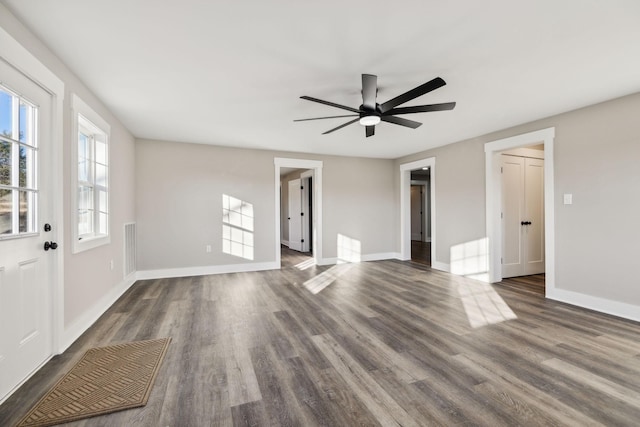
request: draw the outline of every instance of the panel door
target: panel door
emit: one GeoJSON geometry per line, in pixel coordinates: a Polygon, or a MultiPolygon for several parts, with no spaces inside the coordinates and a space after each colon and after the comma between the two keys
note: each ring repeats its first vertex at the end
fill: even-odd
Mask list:
{"type": "Polygon", "coordinates": [[[528,224],[523,229],[525,236],[523,240],[525,257],[524,274],[527,275],[544,273],[545,269],[545,260],[544,256],[545,252],[544,237],[545,232],[544,215],[544,163],[542,159],[525,158],[525,217],[528,224]]]}
{"type": "Polygon", "coordinates": [[[503,229],[502,256],[502,277],[505,278],[523,275],[525,262],[523,248],[523,223],[525,215],[524,184],[525,173],[524,158],[502,155],[502,225],[503,229]]]}
{"type": "Polygon", "coordinates": [[[288,217],[289,225],[289,248],[298,251],[302,251],[302,242],[301,244],[302,236],[302,204],[301,179],[290,180],[288,184],[288,195],[289,199],[288,201],[289,213],[288,217]]]}
{"type": "Polygon", "coordinates": [[[50,286],[54,263],[54,250],[44,251],[43,244],[55,234],[55,226],[52,222],[52,208],[50,192],[51,175],[50,150],[52,99],[48,93],[5,62],[0,60],[0,291],[0,401],[45,362],[52,355],[52,291],[50,286]],[[49,223],[53,231],[44,232],[43,225],[49,223]]]}
{"type": "Polygon", "coordinates": [[[502,211],[503,243],[502,278],[544,273],[545,269],[544,256],[544,161],[540,159],[527,158],[511,156],[502,156],[502,211]]]}

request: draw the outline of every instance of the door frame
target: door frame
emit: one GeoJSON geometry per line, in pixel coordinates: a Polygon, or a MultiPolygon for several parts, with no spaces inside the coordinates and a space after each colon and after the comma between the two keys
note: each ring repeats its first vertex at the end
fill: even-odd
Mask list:
{"type": "Polygon", "coordinates": [[[436,232],[436,200],[435,196],[436,166],[436,161],[435,157],[431,157],[399,165],[400,167],[400,260],[411,260],[411,212],[410,199],[411,171],[426,167],[430,167],[430,215],[431,237],[431,264],[432,268],[446,271],[446,266],[438,262],[436,258],[436,247],[437,243],[436,232]]]}
{"type": "MultiPolygon", "coordinates": [[[[58,242],[61,249],[57,251],[51,251],[47,256],[53,257],[50,264],[50,275],[51,297],[50,301],[52,321],[51,335],[52,353],[42,364],[46,363],[53,355],[63,352],[62,339],[64,328],[64,286],[63,276],[64,258],[64,235],[63,176],[63,138],[64,109],[63,105],[65,89],[64,83],[60,79],[0,26],[0,59],[15,68],[51,95],[52,102],[51,133],[51,154],[50,162],[51,172],[52,222],[53,228],[48,238],[58,242]]],[[[16,385],[15,389],[28,380],[28,376],[20,384],[16,385]]],[[[37,372],[39,367],[32,372],[37,372]]]]}
{"type": "Polygon", "coordinates": [[[511,137],[485,143],[486,223],[489,251],[488,274],[490,283],[502,281],[501,261],[502,257],[502,233],[501,220],[502,192],[500,168],[501,164],[501,155],[503,151],[542,143],[544,147],[544,173],[545,233],[545,290],[546,296],[550,295],[555,287],[555,235],[554,168],[554,149],[555,127],[548,128],[511,137]]]}
{"type": "Polygon", "coordinates": [[[274,157],[275,175],[274,179],[275,197],[275,241],[274,252],[277,268],[281,268],[281,251],[280,247],[281,225],[280,186],[280,169],[284,168],[307,169],[312,171],[312,176],[314,184],[312,189],[313,205],[313,226],[311,232],[313,235],[313,258],[316,264],[322,264],[322,174],[323,162],[316,160],[285,158],[274,157]]]}

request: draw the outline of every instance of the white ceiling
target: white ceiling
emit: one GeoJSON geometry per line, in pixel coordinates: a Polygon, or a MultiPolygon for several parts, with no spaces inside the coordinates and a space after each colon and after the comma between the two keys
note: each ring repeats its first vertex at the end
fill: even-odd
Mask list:
{"type": "Polygon", "coordinates": [[[394,158],[640,91],[640,1],[636,0],[464,0],[447,2],[430,0],[364,1],[242,0],[0,0],[62,59],[117,116],[136,137],[220,145],[366,157],[394,158]],[[298,99],[302,94],[356,107],[361,104],[361,73],[378,74],[380,103],[440,75],[448,85],[405,105],[457,101],[456,110],[403,116],[424,123],[416,130],[385,123],[376,126],[376,136],[365,139],[363,127],[356,123],[326,136],[320,134],[348,120],[340,119],[295,123],[292,119],[343,114],[342,110],[298,99]]]}

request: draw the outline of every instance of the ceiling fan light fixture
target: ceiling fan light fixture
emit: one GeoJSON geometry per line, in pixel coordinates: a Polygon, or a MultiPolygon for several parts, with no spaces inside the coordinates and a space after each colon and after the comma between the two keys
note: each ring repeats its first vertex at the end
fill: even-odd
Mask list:
{"type": "Polygon", "coordinates": [[[359,119],[359,123],[364,126],[374,126],[380,123],[381,119],[379,116],[375,115],[367,115],[369,116],[364,116],[359,119]]]}

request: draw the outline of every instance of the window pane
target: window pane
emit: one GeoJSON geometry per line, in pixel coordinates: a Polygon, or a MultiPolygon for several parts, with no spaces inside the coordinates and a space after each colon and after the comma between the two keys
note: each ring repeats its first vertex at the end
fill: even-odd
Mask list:
{"type": "Polygon", "coordinates": [[[12,95],[0,89],[0,133],[7,137],[12,137],[12,124],[13,120],[12,95]]]}
{"type": "Polygon", "coordinates": [[[19,141],[24,142],[34,145],[33,136],[33,126],[34,108],[31,106],[21,101],[19,111],[19,141]]]}
{"type": "Polygon", "coordinates": [[[95,161],[98,163],[105,165],[107,164],[107,145],[104,141],[100,141],[96,138],[95,147],[95,161]]]}
{"type": "Polygon", "coordinates": [[[95,166],[96,175],[95,180],[95,184],[98,186],[107,187],[107,168],[105,165],[97,164],[95,166]]]}
{"type": "Polygon", "coordinates": [[[78,150],[78,180],[88,182],[93,181],[90,179],[91,175],[90,150],[90,138],[86,135],[82,133],[79,133],[78,150]]]}
{"type": "Polygon", "coordinates": [[[0,141],[0,184],[5,185],[11,185],[11,148],[13,144],[4,141],[0,141]]]}
{"type": "Polygon", "coordinates": [[[94,225],[93,220],[94,216],[93,195],[93,187],[81,186],[78,189],[78,234],[80,235],[89,234],[94,232],[94,225]]]}
{"type": "Polygon", "coordinates": [[[0,234],[12,234],[12,212],[13,208],[12,191],[4,189],[0,189],[0,234]]]}
{"type": "Polygon", "coordinates": [[[107,192],[103,190],[99,190],[98,193],[98,205],[96,208],[98,211],[106,213],[108,212],[108,201],[107,192]]]}
{"type": "Polygon", "coordinates": [[[29,232],[31,228],[28,220],[29,218],[29,210],[30,200],[28,193],[25,191],[19,191],[19,232],[24,233],[29,232]]]}
{"type": "Polygon", "coordinates": [[[27,186],[27,148],[23,146],[19,146],[19,182],[18,186],[23,188],[27,186]]]}
{"type": "Polygon", "coordinates": [[[106,235],[107,233],[108,217],[106,213],[100,212],[99,215],[99,228],[98,233],[101,234],[106,235]]]}

